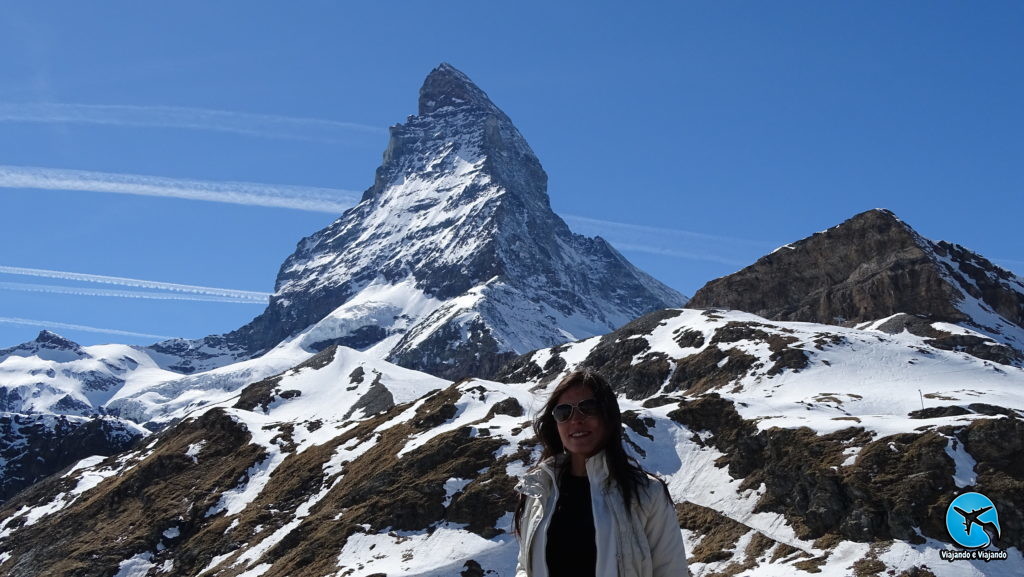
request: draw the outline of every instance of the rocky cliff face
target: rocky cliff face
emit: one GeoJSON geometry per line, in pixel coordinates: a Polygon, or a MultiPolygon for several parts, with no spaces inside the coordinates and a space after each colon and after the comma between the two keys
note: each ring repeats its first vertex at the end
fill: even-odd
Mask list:
{"type": "Polygon", "coordinates": [[[50,331],[42,330],[35,340],[12,347],[0,350],[0,360],[12,357],[29,357],[34,356],[44,359],[64,359],[81,358],[86,355],[81,346],[50,331]]]}
{"type": "MultiPolygon", "coordinates": [[[[887,210],[873,210],[858,215],[837,226],[781,248],[739,272],[707,283],[693,297],[688,305],[696,308],[719,307],[747,311],[770,319],[814,322],[849,326],[899,315],[925,320],[905,319],[901,324],[911,330],[931,330],[954,338],[955,333],[934,326],[935,322],[959,325],[978,331],[993,340],[992,359],[1024,360],[1024,280],[958,245],[927,240],[887,210]]],[[[980,343],[962,343],[953,338],[947,338],[950,347],[974,346],[980,343]]],[[[986,355],[984,346],[975,349],[986,355]]]]}
{"type": "Polygon", "coordinates": [[[99,455],[108,456],[126,451],[147,433],[135,424],[114,418],[87,418],[59,415],[3,413],[0,417],[0,504],[38,481],[86,458],[99,455]]]}
{"type": "Polygon", "coordinates": [[[316,350],[334,344],[377,351],[400,364],[449,378],[493,373],[504,360],[533,349],[606,332],[645,312],[685,303],[685,298],[632,266],[603,240],[574,235],[549,206],[546,176],[539,161],[509,118],[465,75],[445,63],[430,73],[420,90],[418,114],[391,128],[391,138],[373,184],[364,194],[361,202],[325,229],[303,240],[282,266],[269,308],[251,323],[226,337],[228,345],[256,354],[318,323],[320,328],[306,342],[316,350]]]}

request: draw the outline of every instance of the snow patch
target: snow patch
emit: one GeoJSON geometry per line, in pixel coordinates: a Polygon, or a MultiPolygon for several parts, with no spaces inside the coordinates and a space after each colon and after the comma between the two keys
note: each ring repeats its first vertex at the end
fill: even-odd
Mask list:
{"type": "Polygon", "coordinates": [[[959,441],[954,438],[950,438],[947,443],[945,450],[955,464],[955,469],[953,477],[954,483],[959,488],[969,487],[975,485],[977,481],[975,470],[977,463],[975,459],[970,455],[959,441]]]}
{"type": "Polygon", "coordinates": [[[258,497],[269,481],[272,473],[287,456],[278,449],[258,464],[254,465],[249,468],[238,486],[222,494],[220,500],[206,512],[205,517],[209,517],[224,511],[229,516],[240,512],[258,497]]]}
{"type": "Polygon", "coordinates": [[[337,559],[339,570],[338,575],[349,575],[353,577],[366,577],[373,574],[402,575],[415,575],[419,577],[448,577],[462,572],[464,559],[474,559],[484,567],[515,568],[518,544],[514,537],[503,535],[489,541],[468,531],[444,524],[432,532],[380,534],[353,534],[347,541],[337,559]]]}
{"type": "Polygon", "coordinates": [[[237,551],[232,551],[222,555],[214,556],[211,560],[209,564],[201,571],[199,573],[197,577],[203,575],[216,568],[220,565],[226,560],[237,553],[237,551]]]}
{"type": "Polygon", "coordinates": [[[857,446],[851,446],[853,447],[848,447],[843,450],[843,455],[847,457],[840,465],[844,467],[853,465],[856,461],[856,459],[860,452],[863,447],[857,446]]]}
{"type": "Polygon", "coordinates": [[[453,497],[464,489],[473,479],[450,478],[444,483],[445,495],[442,506],[446,508],[450,505],[453,497]]]}
{"type": "Polygon", "coordinates": [[[186,452],[186,456],[190,457],[194,463],[198,463],[198,456],[207,443],[205,439],[200,441],[189,445],[186,452]]]}
{"type": "Polygon", "coordinates": [[[113,577],[145,577],[150,570],[157,565],[151,562],[152,557],[152,553],[145,552],[134,556],[120,563],[118,573],[113,577]]]}

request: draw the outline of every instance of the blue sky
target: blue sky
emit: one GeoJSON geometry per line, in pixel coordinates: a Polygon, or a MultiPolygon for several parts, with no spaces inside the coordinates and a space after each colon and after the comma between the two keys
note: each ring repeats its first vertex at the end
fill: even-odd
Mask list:
{"type": "Polygon", "coordinates": [[[552,207],[579,233],[604,235],[637,265],[688,296],[710,279],[736,271],[771,250],[876,207],[889,208],[926,237],[959,243],[1022,275],[1024,269],[1019,223],[1024,210],[1024,5],[1016,2],[761,2],[647,3],[624,12],[621,3],[585,2],[307,2],[287,5],[267,2],[83,3],[5,2],[0,33],[0,348],[32,339],[44,327],[84,344],[115,342],[145,344],[164,336],[196,337],[233,330],[259,313],[281,263],[301,238],[328,224],[371,183],[387,139],[387,127],[416,112],[417,91],[425,75],[443,60],[463,70],[509,114],[540,158],[548,174],[552,207]]]}

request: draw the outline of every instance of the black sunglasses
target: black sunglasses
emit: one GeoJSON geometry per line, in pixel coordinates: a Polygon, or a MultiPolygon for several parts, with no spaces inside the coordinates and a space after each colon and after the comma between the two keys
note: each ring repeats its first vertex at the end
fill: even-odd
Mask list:
{"type": "Polygon", "coordinates": [[[561,423],[569,420],[572,416],[574,410],[578,411],[583,418],[600,415],[600,405],[596,398],[589,398],[574,404],[565,403],[556,405],[552,410],[551,414],[555,421],[561,423]]]}

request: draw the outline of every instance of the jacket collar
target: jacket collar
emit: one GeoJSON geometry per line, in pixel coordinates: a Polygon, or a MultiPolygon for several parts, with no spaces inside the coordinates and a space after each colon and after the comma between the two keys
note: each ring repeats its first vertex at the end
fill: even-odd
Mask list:
{"type": "MultiPolygon", "coordinates": [[[[542,497],[550,493],[552,487],[556,484],[559,472],[568,464],[569,458],[567,454],[559,454],[546,459],[525,474],[516,487],[517,491],[527,496],[542,497]]],[[[606,482],[609,477],[609,470],[605,450],[598,453],[587,459],[586,464],[588,476],[592,484],[606,482]]]]}

